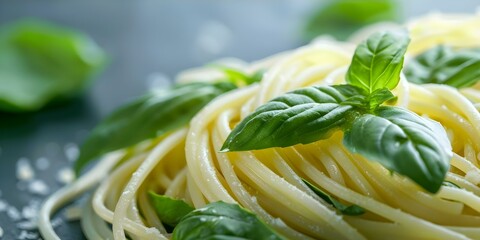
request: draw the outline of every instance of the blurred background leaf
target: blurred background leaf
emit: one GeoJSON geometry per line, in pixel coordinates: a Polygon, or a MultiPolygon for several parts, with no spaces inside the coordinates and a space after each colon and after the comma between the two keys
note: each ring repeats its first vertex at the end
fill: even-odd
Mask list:
{"type": "Polygon", "coordinates": [[[304,38],[307,40],[311,40],[316,37],[323,34],[328,34],[340,40],[345,40],[354,32],[362,27],[376,22],[385,21],[398,21],[400,17],[400,4],[394,0],[331,0],[323,2],[312,13],[306,23],[304,31],[304,38]]]}
{"type": "Polygon", "coordinates": [[[106,57],[103,51],[86,35],[77,31],[57,26],[43,21],[33,20],[22,20],[0,27],[0,110],[18,112],[38,110],[50,103],[64,100],[75,96],[82,91],[93,76],[104,65],[106,57]]]}

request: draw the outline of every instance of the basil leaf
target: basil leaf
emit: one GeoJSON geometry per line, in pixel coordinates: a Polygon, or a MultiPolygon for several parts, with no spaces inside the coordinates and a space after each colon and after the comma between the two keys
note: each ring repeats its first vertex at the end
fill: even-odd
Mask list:
{"type": "Polygon", "coordinates": [[[264,71],[258,71],[251,75],[248,75],[238,70],[232,68],[224,67],[220,67],[221,70],[227,75],[227,79],[228,79],[233,83],[237,85],[237,86],[248,85],[261,81],[263,77],[264,71]]]}
{"type": "Polygon", "coordinates": [[[325,34],[332,35],[338,39],[344,40],[354,32],[362,27],[376,22],[385,21],[392,21],[397,20],[399,15],[397,10],[399,10],[398,1],[390,0],[364,0],[360,1],[356,0],[331,0],[329,1],[323,1],[321,5],[313,11],[306,24],[304,31],[305,38],[312,39],[320,35],[325,34]]]}
{"type": "Polygon", "coordinates": [[[172,227],[176,226],[184,216],[191,212],[195,209],[189,205],[185,202],[181,200],[174,199],[167,196],[157,194],[153,192],[149,192],[149,196],[153,206],[157,214],[162,222],[172,227]]]}
{"type": "Polygon", "coordinates": [[[75,96],[85,88],[89,81],[100,69],[104,65],[106,58],[104,52],[89,37],[82,33],[69,29],[38,21],[31,20],[13,23],[0,28],[0,110],[17,112],[38,110],[52,102],[64,100],[75,96]]]}
{"type": "Polygon", "coordinates": [[[198,209],[186,215],[174,229],[172,237],[173,240],[186,240],[209,239],[223,240],[244,239],[259,239],[280,240],[284,238],[275,232],[253,214],[235,204],[229,204],[221,201],[208,204],[203,208],[198,209]]]}
{"type": "Polygon", "coordinates": [[[365,210],[361,207],[357,205],[353,205],[347,206],[343,204],[318,188],[311,183],[304,179],[301,180],[318,196],[333,206],[341,212],[342,214],[354,216],[361,215],[365,213],[365,210]]]}
{"type": "Polygon", "coordinates": [[[353,58],[346,75],[346,79],[349,84],[359,87],[365,90],[370,94],[379,89],[386,88],[390,90],[396,87],[400,79],[400,73],[403,66],[405,52],[410,41],[407,33],[403,31],[395,32],[379,32],[374,34],[357,46],[353,58]]]}
{"type": "Polygon", "coordinates": [[[181,85],[169,90],[159,90],[146,95],[120,108],[105,119],[93,130],[81,148],[79,159],[76,162],[75,169],[77,173],[90,161],[103,154],[115,150],[120,149],[134,145],[142,141],[156,137],[183,126],[187,124],[193,116],[214,98],[237,87],[233,84],[228,82],[207,83],[203,82],[198,82],[181,85]]]}
{"type": "Polygon", "coordinates": [[[449,47],[441,45],[428,50],[419,55],[407,66],[405,71],[408,81],[419,84],[433,83],[450,85],[451,87],[462,88],[472,86],[480,80],[480,52],[476,49],[466,49],[455,51],[449,47]]]}
{"type": "Polygon", "coordinates": [[[378,162],[388,169],[405,176],[411,179],[429,192],[436,193],[441,186],[444,180],[449,167],[449,162],[452,156],[451,147],[445,131],[440,124],[423,118],[407,110],[395,107],[384,107],[377,108],[375,113],[377,116],[370,114],[365,114],[354,121],[350,129],[345,132],[344,139],[344,144],[351,152],[360,154],[370,160],[378,162]]]}
{"type": "Polygon", "coordinates": [[[222,147],[222,151],[240,151],[260,149],[275,147],[286,147],[301,143],[305,144],[326,138],[339,128],[347,121],[347,116],[352,112],[353,106],[339,104],[347,98],[338,90],[332,87],[324,86],[319,87],[309,87],[293,91],[285,94],[270,101],[256,110],[237,125],[230,134],[222,147]]]}

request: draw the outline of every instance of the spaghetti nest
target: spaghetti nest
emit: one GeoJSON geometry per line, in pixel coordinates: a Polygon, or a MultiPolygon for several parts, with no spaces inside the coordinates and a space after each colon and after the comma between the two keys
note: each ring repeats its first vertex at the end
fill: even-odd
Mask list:
{"type": "MultiPolygon", "coordinates": [[[[452,185],[442,186],[436,194],[428,193],[408,178],[390,172],[380,164],[347,150],[342,142],[343,132],[336,131],[330,138],[306,144],[239,152],[220,152],[221,147],[235,126],[258,108],[272,99],[290,91],[304,87],[345,83],[345,76],[355,49],[355,43],[382,27],[373,26],[357,33],[349,43],[321,39],[301,48],[249,64],[245,68],[245,72],[265,71],[262,81],[224,94],[216,98],[195,115],[188,125],[128,150],[110,153],[91,170],[75,182],[51,196],[43,206],[40,218],[40,229],[45,239],[57,239],[49,220],[50,215],[58,208],[84,191],[99,183],[83,212],[82,225],[85,235],[90,239],[126,239],[126,232],[131,239],[169,239],[171,235],[158,216],[149,198],[150,191],[176,199],[180,199],[197,209],[216,201],[236,203],[252,212],[278,233],[289,239],[480,239],[480,112],[480,90],[478,84],[459,89],[440,84],[413,84],[402,74],[398,85],[393,91],[398,98],[395,105],[410,110],[423,117],[437,121],[444,127],[450,141],[453,153],[445,180],[452,185]],[[364,209],[364,213],[356,216],[345,215],[309,187],[307,181],[338,202],[347,205],[356,205],[364,209]]],[[[478,47],[480,40],[480,16],[436,14],[407,23],[411,41],[405,57],[405,66],[423,52],[441,44],[457,49],[478,47]]],[[[197,78],[198,70],[181,76],[181,81],[197,78]]]]}

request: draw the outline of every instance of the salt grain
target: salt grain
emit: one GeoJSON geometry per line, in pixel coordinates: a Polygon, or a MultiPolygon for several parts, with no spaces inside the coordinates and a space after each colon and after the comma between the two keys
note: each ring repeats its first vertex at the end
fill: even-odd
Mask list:
{"type": "Polygon", "coordinates": [[[39,209],[39,205],[31,204],[28,205],[23,207],[22,210],[22,217],[25,219],[34,220],[38,217],[37,216],[39,209]]]}
{"type": "Polygon", "coordinates": [[[2,238],[4,234],[4,231],[2,227],[0,227],[0,238],[2,238]]]}
{"type": "Polygon", "coordinates": [[[72,143],[69,143],[64,146],[64,153],[68,160],[71,162],[75,161],[78,157],[80,152],[78,147],[76,144],[72,143]]]}
{"type": "Polygon", "coordinates": [[[30,182],[28,186],[28,191],[33,194],[43,195],[47,195],[49,192],[49,188],[45,183],[44,181],[40,180],[37,179],[30,182]]]}
{"type": "Polygon", "coordinates": [[[38,228],[36,221],[33,221],[30,220],[26,221],[18,222],[16,225],[17,228],[24,230],[34,230],[38,228]]]}
{"type": "Polygon", "coordinates": [[[56,227],[62,224],[63,222],[64,221],[60,218],[55,218],[51,221],[52,227],[56,228],[54,227],[56,227]]]}
{"type": "Polygon", "coordinates": [[[21,231],[19,236],[17,236],[17,239],[22,240],[38,239],[38,233],[33,232],[29,232],[25,230],[23,230],[21,231]]]}
{"type": "Polygon", "coordinates": [[[44,157],[41,157],[37,159],[35,163],[36,168],[40,170],[44,170],[48,169],[50,165],[50,161],[48,159],[44,157]]]}
{"type": "Polygon", "coordinates": [[[75,176],[75,175],[72,169],[68,167],[60,169],[57,173],[57,181],[63,184],[67,184],[72,182],[74,180],[75,176]]]}
{"type": "Polygon", "coordinates": [[[10,219],[14,221],[17,221],[21,219],[21,215],[19,211],[13,206],[9,206],[6,211],[7,214],[10,219]]]}
{"type": "Polygon", "coordinates": [[[17,161],[16,168],[16,175],[18,180],[25,181],[33,179],[35,175],[33,169],[30,164],[29,160],[26,158],[21,158],[17,161]]]}
{"type": "Polygon", "coordinates": [[[0,212],[6,211],[8,207],[8,203],[5,201],[4,200],[0,200],[0,212]]]}

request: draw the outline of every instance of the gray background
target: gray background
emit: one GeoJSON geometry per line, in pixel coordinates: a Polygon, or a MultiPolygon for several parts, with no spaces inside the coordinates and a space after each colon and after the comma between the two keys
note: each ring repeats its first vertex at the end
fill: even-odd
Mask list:
{"type": "MultiPolygon", "coordinates": [[[[172,79],[180,70],[201,65],[218,58],[233,56],[249,61],[259,59],[281,51],[294,48],[304,44],[300,36],[302,26],[309,11],[316,2],[307,0],[257,1],[178,1],[146,0],[130,1],[98,0],[66,1],[16,0],[8,1],[0,0],[0,25],[26,17],[35,17],[78,29],[89,34],[108,53],[110,61],[108,66],[98,78],[95,84],[81,97],[61,106],[50,108],[34,114],[14,114],[0,113],[0,198],[21,210],[32,199],[42,200],[43,196],[32,194],[22,189],[15,176],[15,165],[19,158],[26,157],[33,162],[40,157],[46,157],[52,165],[46,170],[36,170],[36,178],[46,181],[52,189],[62,186],[54,179],[58,169],[71,164],[66,158],[64,149],[69,143],[80,144],[88,132],[101,118],[126,101],[145,92],[151,84],[152,75],[159,74],[172,79]],[[223,48],[211,50],[202,38],[219,34],[223,48]]],[[[439,1],[432,0],[420,1],[403,1],[403,17],[416,16],[434,10],[450,12],[474,12],[478,2],[473,0],[439,1]]],[[[59,225],[57,230],[62,239],[84,239],[77,221],[59,225]]],[[[0,212],[0,225],[5,231],[4,239],[16,239],[21,232],[4,212],[0,212]]]]}

